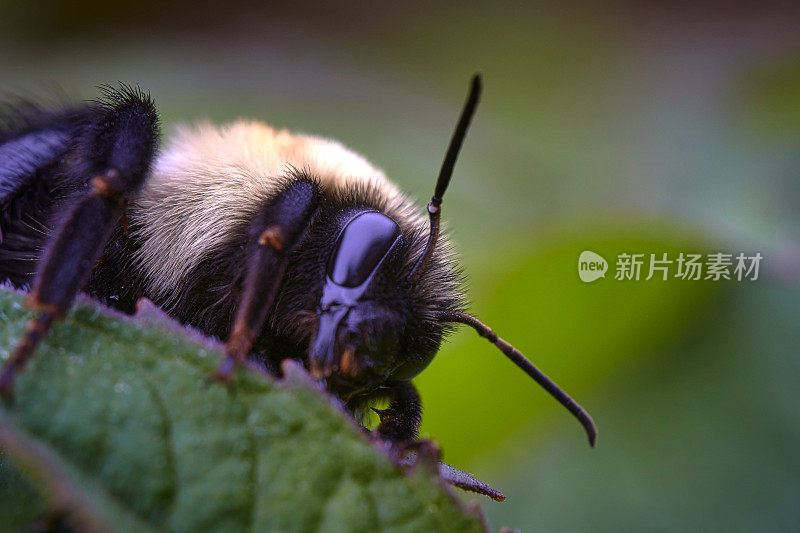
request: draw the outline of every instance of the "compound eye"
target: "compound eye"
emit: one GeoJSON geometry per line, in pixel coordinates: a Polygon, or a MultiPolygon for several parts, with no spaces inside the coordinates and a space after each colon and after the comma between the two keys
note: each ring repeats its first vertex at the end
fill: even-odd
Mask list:
{"type": "Polygon", "coordinates": [[[360,286],[368,279],[397,239],[400,233],[399,228],[395,222],[387,216],[377,212],[365,212],[357,215],[348,222],[338,237],[327,266],[328,277],[337,285],[351,288],[360,286]]]}

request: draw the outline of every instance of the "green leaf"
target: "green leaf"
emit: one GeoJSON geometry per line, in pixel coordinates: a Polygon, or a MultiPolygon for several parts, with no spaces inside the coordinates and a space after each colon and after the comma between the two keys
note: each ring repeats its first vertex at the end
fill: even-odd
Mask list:
{"type": "MultiPolygon", "coordinates": [[[[14,405],[0,409],[0,529],[25,526],[45,510],[70,510],[70,518],[84,529],[199,531],[281,530],[370,531],[483,530],[481,518],[465,511],[444,485],[427,469],[420,466],[405,476],[326,395],[314,387],[299,367],[289,366],[285,380],[278,381],[249,370],[239,370],[234,390],[203,382],[219,363],[219,346],[177,325],[152,309],[129,319],[83,299],[62,323],[56,324],[36,356],[17,380],[14,405]]],[[[31,317],[18,293],[0,291],[0,356],[6,359],[31,317]]]]}

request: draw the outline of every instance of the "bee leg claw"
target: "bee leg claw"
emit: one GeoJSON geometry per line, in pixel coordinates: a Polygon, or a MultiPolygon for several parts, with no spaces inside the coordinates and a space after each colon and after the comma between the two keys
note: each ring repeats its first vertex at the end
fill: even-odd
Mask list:
{"type": "Polygon", "coordinates": [[[414,468],[419,465],[423,465],[438,472],[438,466],[441,460],[441,449],[437,443],[431,440],[424,439],[400,445],[400,457],[401,463],[414,468]]]}

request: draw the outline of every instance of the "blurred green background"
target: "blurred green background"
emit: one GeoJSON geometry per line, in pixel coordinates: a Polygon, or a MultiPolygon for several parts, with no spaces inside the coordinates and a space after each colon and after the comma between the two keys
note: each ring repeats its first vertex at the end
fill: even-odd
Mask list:
{"type": "Polygon", "coordinates": [[[506,503],[481,502],[494,529],[506,525],[529,531],[797,531],[800,527],[800,331],[800,6],[789,3],[747,7],[718,2],[647,3],[567,2],[531,4],[461,2],[368,4],[191,2],[81,3],[0,3],[0,90],[26,95],[96,97],[96,86],[121,81],[149,89],[160,108],[166,130],[179,121],[252,117],[292,129],[337,138],[366,156],[413,196],[427,200],[473,71],[484,73],[485,92],[444,206],[444,216],[467,273],[473,311],[528,356],[591,412],[600,429],[597,449],[589,449],[578,423],[487,343],[465,329],[456,334],[417,381],[425,404],[423,433],[441,443],[446,461],[474,473],[508,495],[506,503]],[[760,252],[764,258],[757,282],[615,281],[612,274],[617,253],[760,252]],[[577,277],[577,257],[583,249],[596,251],[613,263],[607,278],[585,285],[577,277]]]}

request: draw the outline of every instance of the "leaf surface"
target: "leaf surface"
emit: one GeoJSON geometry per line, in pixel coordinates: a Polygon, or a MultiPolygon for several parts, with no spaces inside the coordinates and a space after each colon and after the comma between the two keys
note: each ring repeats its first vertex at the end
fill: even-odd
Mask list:
{"type": "MultiPolygon", "coordinates": [[[[426,468],[416,468],[411,475],[403,475],[330,398],[314,387],[300,367],[292,367],[281,382],[248,370],[238,371],[235,389],[203,384],[221,357],[219,346],[183,328],[151,308],[131,319],[82,300],[62,323],[56,324],[38,354],[17,380],[14,405],[0,409],[0,522],[4,529],[28,524],[45,509],[69,508],[90,521],[80,523],[121,530],[222,531],[381,531],[482,531],[482,519],[465,512],[449,491],[426,468]]],[[[22,295],[2,289],[0,299],[0,356],[7,358],[32,314],[22,306],[22,295]]]]}

